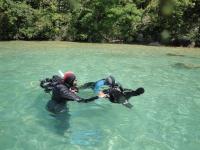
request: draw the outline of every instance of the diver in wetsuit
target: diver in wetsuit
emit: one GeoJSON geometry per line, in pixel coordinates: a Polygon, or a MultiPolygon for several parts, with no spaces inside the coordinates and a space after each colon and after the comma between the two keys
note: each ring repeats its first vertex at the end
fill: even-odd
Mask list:
{"type": "Polygon", "coordinates": [[[104,97],[103,93],[98,96],[93,97],[86,99],[80,97],[75,94],[78,92],[78,88],[76,86],[77,81],[76,78],[75,74],[72,72],[69,71],[65,73],[63,78],[61,78],[58,76],[53,76],[53,78],[51,79],[42,80],[40,86],[45,89],[46,92],[50,92],[51,90],[52,94],[50,95],[52,95],[51,99],[47,104],[47,108],[50,112],[57,113],[61,113],[67,111],[66,107],[66,103],[69,101],[73,101],[85,103],[93,101],[99,98],[100,97],[104,97]],[[48,83],[45,81],[49,81],[48,83]]]}
{"type": "Polygon", "coordinates": [[[84,89],[89,88],[93,89],[94,93],[98,95],[105,94],[107,95],[103,97],[109,98],[108,99],[113,103],[118,103],[122,104],[127,107],[130,108],[132,108],[132,104],[130,104],[128,100],[132,97],[134,96],[138,96],[144,93],[144,88],[139,88],[135,90],[129,89],[125,89],[120,85],[122,84],[116,83],[114,76],[108,76],[107,78],[99,80],[96,82],[89,82],[79,87],[79,89],[84,89]]]}
{"type": "Polygon", "coordinates": [[[144,93],[144,88],[141,87],[135,90],[129,89],[123,89],[121,86],[120,88],[116,86],[114,87],[113,87],[107,90],[104,90],[103,93],[107,95],[106,98],[107,98],[111,101],[110,102],[114,103],[118,103],[123,105],[127,107],[128,108],[132,108],[133,106],[130,102],[129,104],[129,99],[134,96],[138,96],[144,93]]]}

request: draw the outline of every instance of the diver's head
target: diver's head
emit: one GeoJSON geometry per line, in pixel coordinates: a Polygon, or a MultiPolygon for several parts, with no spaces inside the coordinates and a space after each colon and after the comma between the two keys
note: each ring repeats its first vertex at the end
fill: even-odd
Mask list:
{"type": "Polygon", "coordinates": [[[75,86],[76,86],[77,82],[75,74],[71,71],[68,71],[64,73],[64,78],[63,76],[64,82],[64,83],[70,86],[70,87],[75,86]]]}
{"type": "Polygon", "coordinates": [[[105,79],[106,83],[105,81],[106,85],[112,86],[112,88],[115,84],[115,78],[113,76],[109,76],[105,79]]]}

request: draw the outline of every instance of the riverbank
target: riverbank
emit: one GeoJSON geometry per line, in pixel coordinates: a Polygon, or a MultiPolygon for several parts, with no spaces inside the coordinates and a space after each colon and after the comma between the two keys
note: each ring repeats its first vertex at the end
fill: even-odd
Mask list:
{"type": "Polygon", "coordinates": [[[197,50],[200,49],[199,47],[188,47],[174,46],[170,46],[162,45],[157,43],[145,44],[137,44],[133,43],[135,44],[119,43],[98,43],[82,42],[78,42],[62,41],[32,41],[16,40],[12,40],[8,41],[0,41],[0,45],[2,43],[7,43],[18,44],[23,45],[24,43],[30,45],[30,44],[34,44],[37,45],[37,43],[40,44],[45,45],[49,45],[49,44],[53,46],[54,44],[54,47],[56,43],[56,46],[63,45],[61,46],[68,45],[72,45],[78,43],[76,44],[88,45],[103,46],[110,45],[116,47],[121,46],[125,46],[142,47],[151,47],[160,48],[158,47],[164,48],[171,49],[169,48],[176,49],[186,49],[190,50],[195,49],[197,50]]]}

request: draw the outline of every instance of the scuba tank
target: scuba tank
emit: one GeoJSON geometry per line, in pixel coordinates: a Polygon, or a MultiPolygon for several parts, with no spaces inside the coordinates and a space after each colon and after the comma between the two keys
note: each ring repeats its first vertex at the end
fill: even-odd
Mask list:
{"type": "Polygon", "coordinates": [[[56,75],[55,75],[51,78],[47,78],[43,80],[40,81],[40,87],[43,88],[46,93],[50,93],[52,90],[54,85],[57,84],[63,83],[63,80],[60,76],[56,75]]]}
{"type": "Polygon", "coordinates": [[[54,84],[57,83],[63,83],[64,82],[63,79],[64,75],[62,71],[60,69],[58,72],[60,75],[61,76],[55,75],[50,79],[51,78],[47,78],[45,79],[40,81],[40,87],[43,88],[46,93],[50,93],[52,91],[53,87],[54,84]]]}

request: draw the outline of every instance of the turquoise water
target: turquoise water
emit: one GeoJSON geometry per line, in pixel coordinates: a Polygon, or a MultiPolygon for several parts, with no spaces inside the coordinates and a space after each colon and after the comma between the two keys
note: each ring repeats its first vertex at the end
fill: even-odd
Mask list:
{"type": "MultiPolygon", "coordinates": [[[[200,59],[200,49],[154,47],[127,45],[95,44],[74,43],[60,42],[0,42],[0,149],[5,150],[20,150],[24,149],[33,150],[56,150],[60,149],[65,150],[119,150],[123,149],[128,150],[200,150],[200,59]],[[90,81],[95,81],[111,74],[125,87],[132,88],[144,87],[146,91],[144,95],[132,98],[131,103],[135,106],[131,110],[126,108],[121,105],[111,103],[103,98],[90,103],[84,104],[73,102],[69,102],[69,114],[55,118],[46,111],[45,106],[50,97],[41,90],[38,85],[38,80],[56,74],[59,69],[65,71],[72,70],[76,73],[80,84],[90,81]]],[[[92,93],[86,90],[81,92],[82,97],[89,97],[92,93]]]]}

